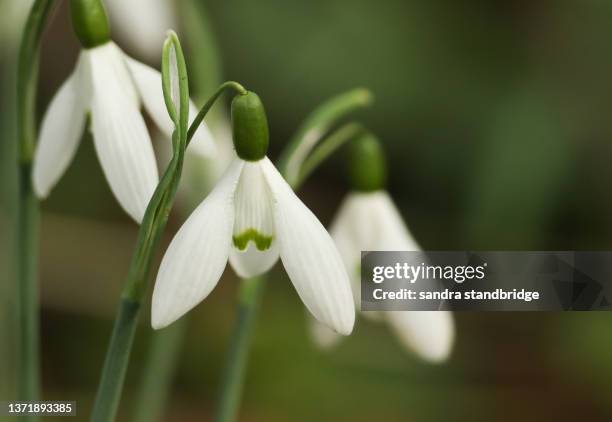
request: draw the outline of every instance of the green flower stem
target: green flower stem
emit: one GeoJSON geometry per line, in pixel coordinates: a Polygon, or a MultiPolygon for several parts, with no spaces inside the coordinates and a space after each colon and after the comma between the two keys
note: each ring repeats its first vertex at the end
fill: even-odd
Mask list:
{"type": "Polygon", "coordinates": [[[184,117],[189,107],[182,107],[187,104],[189,96],[184,58],[177,38],[172,33],[164,45],[164,63],[162,73],[164,96],[168,110],[175,124],[175,130],[173,134],[173,156],[147,207],[138,235],[136,251],[132,257],[109,347],[105,360],[93,410],[91,420],[97,422],[114,421],[120,400],[141,306],[144,297],[153,254],[167,221],[181,173],[186,143],[186,121],[184,117]],[[167,62],[170,58],[169,50],[175,48],[179,80],[180,103],[177,116],[177,104],[171,103],[171,95],[174,88],[170,83],[169,66],[167,62]]]}
{"type": "Polygon", "coordinates": [[[338,121],[354,111],[372,104],[373,96],[369,90],[362,88],[357,88],[336,96],[316,108],[305,120],[285,148],[279,159],[277,166],[289,184],[294,184],[299,177],[299,172],[303,162],[315,146],[338,121]]]}
{"type": "Polygon", "coordinates": [[[188,143],[189,143],[198,126],[203,120],[206,114],[210,108],[221,94],[226,90],[231,90],[235,91],[238,95],[246,95],[247,91],[242,85],[233,81],[229,81],[222,84],[218,89],[210,98],[197,115],[192,124],[189,130],[188,135],[188,143]]]}
{"type": "MultiPolygon", "coordinates": [[[[19,152],[18,223],[17,250],[18,254],[17,275],[20,309],[19,315],[20,335],[19,400],[38,400],[40,393],[39,322],[38,288],[39,224],[39,210],[38,201],[33,191],[31,176],[31,167],[36,138],[35,111],[35,104],[40,44],[44,28],[55,2],[51,0],[37,0],[33,5],[26,23],[20,47],[17,76],[17,129],[19,152]]],[[[37,420],[38,418],[25,415],[24,420],[37,420]]]]}
{"type": "Polygon", "coordinates": [[[322,163],[331,155],[343,145],[347,142],[355,138],[364,133],[364,129],[362,125],[358,123],[348,123],[333,132],[321,141],[320,145],[311,153],[309,157],[305,159],[301,167],[297,181],[300,183],[305,179],[322,163]]]}
{"type": "MultiPolygon", "coordinates": [[[[139,391],[134,408],[133,420],[137,422],[156,422],[161,420],[170,395],[171,387],[190,317],[189,313],[165,329],[151,332],[148,342],[146,362],[139,383],[139,391]]],[[[187,40],[186,52],[190,58],[190,75],[191,97],[205,99],[214,94],[222,81],[221,61],[212,29],[204,6],[198,0],[185,0],[177,3],[187,40]]],[[[209,125],[222,117],[223,110],[217,105],[210,110],[206,117],[209,125]]],[[[232,88],[239,93],[247,92],[241,85],[235,84],[232,88]]],[[[232,84],[226,86],[231,89],[232,84]]]]}

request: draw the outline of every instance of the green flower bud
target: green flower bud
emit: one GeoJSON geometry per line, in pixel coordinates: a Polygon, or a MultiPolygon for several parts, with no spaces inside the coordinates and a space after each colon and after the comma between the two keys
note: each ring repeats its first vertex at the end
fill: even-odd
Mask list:
{"type": "Polygon", "coordinates": [[[352,188],[358,191],[369,192],[386,188],[387,173],[385,156],[379,141],[372,133],[365,133],[350,143],[349,170],[349,177],[352,188]]]}
{"type": "Polygon", "coordinates": [[[85,48],[93,48],[110,41],[110,28],[108,18],[103,4],[101,0],[70,0],[70,9],[73,27],[76,34],[81,44],[85,48]]]}
{"type": "Polygon", "coordinates": [[[233,130],[233,135],[234,145],[238,156],[244,160],[251,161],[257,161],[265,157],[269,144],[269,132],[267,119],[264,107],[258,95],[248,90],[246,94],[236,95],[233,100],[231,106],[231,115],[233,130]]]}

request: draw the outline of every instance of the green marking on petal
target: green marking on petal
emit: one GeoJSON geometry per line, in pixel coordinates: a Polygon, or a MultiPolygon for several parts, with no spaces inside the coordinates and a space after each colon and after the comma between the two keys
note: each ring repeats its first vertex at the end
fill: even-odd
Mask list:
{"type": "Polygon", "coordinates": [[[274,236],[267,236],[258,232],[256,229],[250,228],[238,235],[233,235],[233,242],[235,247],[242,251],[243,251],[247,248],[249,241],[253,241],[255,243],[257,250],[263,251],[269,249],[273,240],[274,236]]]}

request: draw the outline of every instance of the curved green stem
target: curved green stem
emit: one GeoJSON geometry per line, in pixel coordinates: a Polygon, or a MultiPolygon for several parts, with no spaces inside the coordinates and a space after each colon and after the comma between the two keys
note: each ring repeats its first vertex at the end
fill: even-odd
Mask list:
{"type": "Polygon", "coordinates": [[[304,161],[300,169],[297,181],[298,185],[305,179],[309,177],[311,173],[337,150],[348,141],[355,138],[365,131],[362,125],[358,123],[347,123],[327,136],[308,157],[304,161]]]}
{"type": "MultiPolygon", "coordinates": [[[[37,84],[39,53],[42,34],[54,4],[54,0],[37,0],[33,5],[26,23],[20,47],[17,78],[17,129],[19,148],[19,189],[17,223],[18,230],[17,247],[18,255],[17,276],[20,308],[19,317],[20,331],[19,400],[38,400],[40,393],[39,322],[38,287],[38,252],[39,214],[38,201],[33,191],[31,177],[31,165],[34,151],[36,134],[35,115],[35,103],[37,84]]],[[[36,416],[25,416],[26,420],[37,420],[36,416]]]]}
{"type": "Polygon", "coordinates": [[[232,90],[241,95],[245,95],[247,91],[242,85],[236,82],[232,81],[228,81],[220,85],[220,86],[217,90],[209,99],[201,109],[192,123],[188,133],[188,145],[195,132],[214,103],[223,92],[227,90],[232,90]]]}
{"type": "Polygon", "coordinates": [[[373,96],[369,90],[362,88],[357,88],[333,97],[315,109],[305,120],[285,148],[277,164],[278,168],[284,175],[288,183],[293,184],[299,176],[299,172],[303,162],[312,150],[331,128],[335,124],[341,119],[357,109],[365,107],[371,104],[373,96]]]}

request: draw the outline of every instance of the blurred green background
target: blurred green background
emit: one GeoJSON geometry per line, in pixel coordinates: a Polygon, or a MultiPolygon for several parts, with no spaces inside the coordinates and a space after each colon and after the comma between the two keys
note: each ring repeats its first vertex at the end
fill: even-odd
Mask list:
{"type": "MultiPolygon", "coordinates": [[[[612,169],[612,2],[604,0],[487,1],[483,0],[350,0],[280,1],[211,0],[204,3],[221,57],[224,79],[234,79],[260,94],[267,107],[274,159],[307,113],[324,100],[356,85],[370,88],[377,98],[374,106],[356,117],[384,140],[391,168],[390,190],[415,236],[425,249],[554,250],[612,250],[612,196],[609,187],[612,169]]],[[[612,419],[612,316],[607,313],[456,313],[457,339],[451,359],[439,367],[422,362],[399,345],[386,327],[360,319],[353,335],[328,354],[317,350],[308,337],[304,309],[280,265],[276,266],[265,294],[247,374],[241,421],[310,421],[575,420],[604,421],[612,419]]],[[[42,207],[41,281],[44,399],[78,400],[79,420],[86,420],[93,399],[120,290],[134,244],[137,227],[121,212],[104,180],[89,136],[85,136],[74,163],[42,207]]],[[[229,269],[216,290],[192,312],[166,415],[168,421],[208,421],[212,416],[234,317],[238,281],[229,269]]],[[[16,365],[14,266],[15,170],[14,101],[15,41],[2,33],[0,79],[0,177],[1,183],[0,232],[0,399],[13,397],[16,365]]],[[[70,27],[66,4],[61,4],[47,32],[42,53],[39,104],[41,114],[74,63],[79,49],[70,27]]],[[[325,224],[329,222],[346,191],[341,152],[315,173],[299,194],[325,224]]],[[[121,420],[130,420],[151,332],[145,310],[122,403],[121,420]]],[[[185,203],[178,202],[164,242],[168,241],[189,210],[185,203]]],[[[187,64],[211,53],[192,39],[187,64]]],[[[0,9],[19,0],[1,0],[0,9]]],[[[188,33],[180,36],[189,45],[188,33]]]]}

